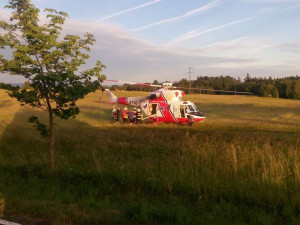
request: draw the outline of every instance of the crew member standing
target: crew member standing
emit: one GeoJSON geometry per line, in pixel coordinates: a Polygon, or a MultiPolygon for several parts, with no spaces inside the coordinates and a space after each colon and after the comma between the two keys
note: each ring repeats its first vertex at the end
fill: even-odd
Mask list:
{"type": "Polygon", "coordinates": [[[139,108],[137,111],[136,118],[137,123],[140,123],[141,125],[142,121],[142,117],[143,117],[141,112],[139,108]]]}
{"type": "Polygon", "coordinates": [[[134,121],[134,113],[131,109],[128,113],[128,118],[130,123],[132,124],[134,121]]]}
{"type": "Polygon", "coordinates": [[[117,119],[119,123],[122,123],[123,121],[122,111],[120,107],[117,109],[117,119]]]}
{"type": "Polygon", "coordinates": [[[136,123],[137,111],[136,107],[135,109],[134,107],[133,114],[134,123],[136,123]]]}
{"type": "Polygon", "coordinates": [[[118,118],[117,111],[116,109],[113,109],[112,112],[113,117],[115,122],[118,122],[118,118]]]}
{"type": "Polygon", "coordinates": [[[128,119],[128,110],[126,106],[122,112],[123,118],[124,123],[125,122],[126,122],[130,121],[128,119]]]}

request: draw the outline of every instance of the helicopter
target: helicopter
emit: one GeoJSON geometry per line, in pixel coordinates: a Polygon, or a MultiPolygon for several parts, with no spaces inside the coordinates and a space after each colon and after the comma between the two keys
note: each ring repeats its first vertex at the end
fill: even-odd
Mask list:
{"type": "Polygon", "coordinates": [[[187,124],[191,126],[195,123],[199,122],[203,122],[205,118],[204,114],[200,111],[194,103],[190,101],[185,101],[181,98],[186,94],[180,90],[176,90],[177,87],[172,86],[172,83],[163,83],[162,85],[158,85],[143,83],[124,82],[115,80],[106,80],[104,81],[115,82],[133,84],[155,87],[160,89],[151,92],[149,96],[143,97],[142,96],[136,97],[118,97],[113,94],[109,89],[105,89],[105,91],[108,96],[110,104],[119,104],[132,106],[141,108],[139,109],[147,116],[143,119],[148,119],[153,123],[157,124],[162,123],[168,123],[187,124]]]}

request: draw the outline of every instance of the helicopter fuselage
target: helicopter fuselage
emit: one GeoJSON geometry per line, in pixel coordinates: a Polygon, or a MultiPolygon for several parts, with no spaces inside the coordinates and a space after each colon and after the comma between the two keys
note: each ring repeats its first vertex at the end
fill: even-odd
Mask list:
{"type": "Polygon", "coordinates": [[[112,94],[108,89],[106,91],[112,103],[115,103],[137,107],[139,107],[149,120],[155,122],[180,123],[182,124],[187,123],[191,123],[204,121],[205,117],[202,112],[199,111],[195,104],[189,101],[182,101],[182,98],[185,92],[178,90],[172,90],[160,89],[151,93],[150,96],[144,97],[117,97],[112,94]]]}

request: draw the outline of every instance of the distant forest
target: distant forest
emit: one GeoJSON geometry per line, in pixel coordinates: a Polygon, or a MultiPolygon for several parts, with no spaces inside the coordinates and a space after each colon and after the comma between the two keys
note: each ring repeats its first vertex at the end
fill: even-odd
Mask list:
{"type": "MultiPolygon", "coordinates": [[[[238,79],[228,76],[216,76],[218,77],[203,76],[197,77],[197,79],[191,81],[191,93],[214,94],[234,94],[234,92],[250,92],[254,95],[265,97],[283,98],[300,100],[300,76],[293,76],[281,78],[271,78],[273,77],[265,78],[267,77],[261,78],[251,77],[248,73],[244,80],[238,79]],[[219,92],[213,90],[233,91],[233,93],[219,92]],[[208,89],[210,90],[203,90],[208,89]]],[[[123,86],[113,85],[111,88],[115,90],[120,89],[128,91],[152,91],[154,88],[143,86],[125,84],[121,85],[123,86]]],[[[185,88],[185,92],[189,94],[189,81],[186,79],[181,79],[180,81],[173,83],[173,87],[174,86],[185,88]]],[[[160,84],[156,79],[152,84],[160,84]]]]}

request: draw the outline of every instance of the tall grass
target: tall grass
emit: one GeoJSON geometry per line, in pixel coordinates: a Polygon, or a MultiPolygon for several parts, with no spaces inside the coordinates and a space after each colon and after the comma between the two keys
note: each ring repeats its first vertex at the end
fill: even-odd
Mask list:
{"type": "MultiPolygon", "coordinates": [[[[0,146],[0,196],[5,202],[3,213],[4,218],[28,224],[300,224],[300,144],[300,126],[299,102],[295,101],[241,96],[231,96],[187,95],[188,99],[194,101],[207,117],[207,121],[192,127],[164,124],[156,126],[136,126],[112,124],[110,105],[97,102],[97,94],[91,94],[79,103],[82,110],[81,114],[74,120],[56,122],[57,169],[53,172],[48,169],[47,145],[27,122],[27,117],[32,114],[43,116],[40,112],[20,108],[13,100],[9,106],[2,107],[0,102],[1,141],[0,146]]],[[[2,91],[0,101],[8,100],[2,91]]],[[[121,93],[127,95],[137,95],[146,93],[121,93]]]]}

